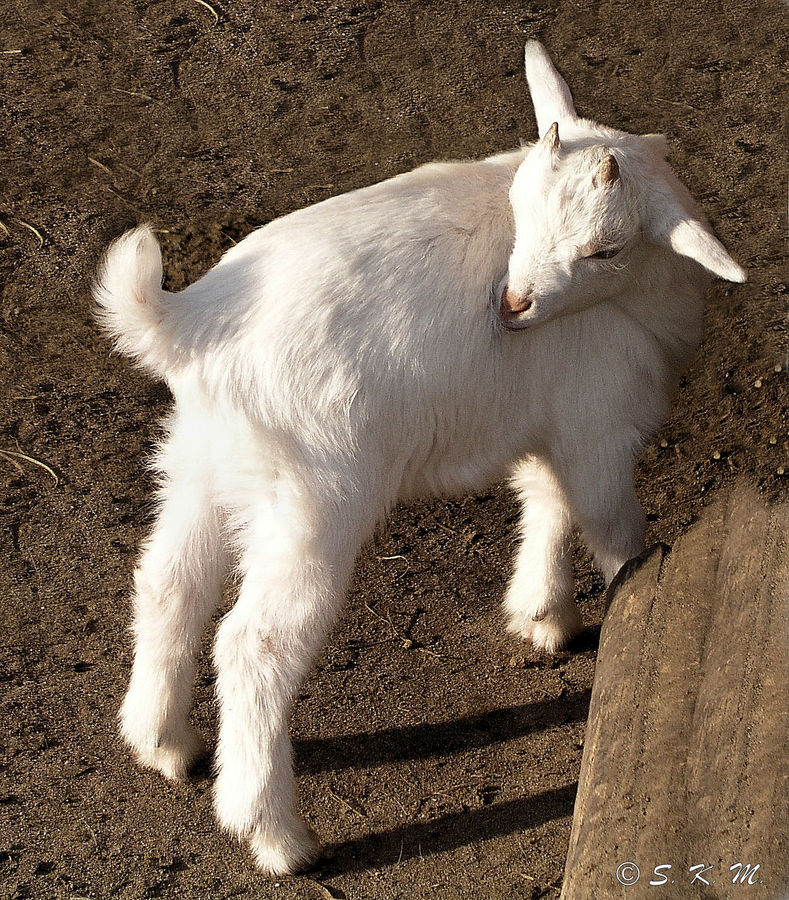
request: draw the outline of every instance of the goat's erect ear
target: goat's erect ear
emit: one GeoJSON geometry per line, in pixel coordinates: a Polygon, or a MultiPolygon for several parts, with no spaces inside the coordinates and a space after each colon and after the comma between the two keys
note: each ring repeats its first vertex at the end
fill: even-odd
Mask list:
{"type": "Polygon", "coordinates": [[[659,241],[667,244],[677,253],[692,259],[714,274],[726,280],[741,283],[747,280],[747,272],[734,261],[720,242],[699,220],[688,217],[684,217],[667,224],[657,235],[659,241]]]}
{"type": "Polygon", "coordinates": [[[535,112],[540,138],[545,135],[552,123],[558,122],[561,129],[563,122],[575,121],[577,117],[572,96],[568,86],[553,64],[547,52],[539,41],[528,41],[525,46],[525,63],[526,75],[535,112]]]}

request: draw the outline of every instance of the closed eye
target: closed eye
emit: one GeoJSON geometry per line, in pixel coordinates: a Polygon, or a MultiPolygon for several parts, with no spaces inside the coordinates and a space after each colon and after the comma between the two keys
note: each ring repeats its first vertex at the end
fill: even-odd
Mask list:
{"type": "Polygon", "coordinates": [[[621,247],[616,247],[618,248],[603,249],[586,257],[588,259],[598,259],[605,260],[610,259],[620,253],[622,249],[621,247]]]}

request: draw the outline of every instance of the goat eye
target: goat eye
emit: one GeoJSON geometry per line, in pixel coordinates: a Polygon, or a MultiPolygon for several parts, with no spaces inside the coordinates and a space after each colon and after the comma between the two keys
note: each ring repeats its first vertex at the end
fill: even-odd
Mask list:
{"type": "Polygon", "coordinates": [[[598,259],[602,259],[604,260],[612,258],[620,252],[622,248],[618,247],[619,248],[604,249],[588,256],[585,258],[598,259]]]}

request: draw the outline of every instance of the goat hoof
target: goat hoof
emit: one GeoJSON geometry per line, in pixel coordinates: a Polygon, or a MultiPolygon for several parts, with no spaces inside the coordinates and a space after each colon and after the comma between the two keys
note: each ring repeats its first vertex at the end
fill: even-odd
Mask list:
{"type": "Polygon", "coordinates": [[[248,842],[258,868],[264,873],[270,876],[284,876],[306,870],[317,860],[321,853],[321,845],[317,834],[302,821],[297,833],[276,839],[272,839],[270,832],[264,833],[262,829],[254,829],[249,838],[248,842]]]}
{"type": "Polygon", "coordinates": [[[178,740],[172,739],[160,740],[157,744],[136,741],[123,728],[123,736],[131,748],[139,764],[146,768],[157,770],[167,779],[173,781],[187,781],[189,771],[195,761],[206,753],[206,748],[202,737],[196,729],[189,725],[178,736],[178,740]]]}
{"type": "Polygon", "coordinates": [[[573,602],[559,609],[548,611],[537,618],[532,618],[522,623],[517,623],[513,629],[525,640],[531,641],[535,648],[550,654],[556,653],[564,647],[583,630],[583,624],[579,610],[573,602]]]}

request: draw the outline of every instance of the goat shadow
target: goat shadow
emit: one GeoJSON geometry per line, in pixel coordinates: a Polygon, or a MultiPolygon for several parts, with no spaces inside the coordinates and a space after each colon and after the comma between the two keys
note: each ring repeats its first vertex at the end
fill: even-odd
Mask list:
{"type": "MultiPolygon", "coordinates": [[[[490,746],[570,722],[584,721],[588,714],[591,690],[568,693],[559,701],[552,699],[501,709],[448,722],[385,729],[373,733],[295,742],[296,769],[304,774],[446,756],[490,746]]],[[[476,842],[525,830],[545,822],[572,815],[577,782],[523,798],[519,798],[363,836],[357,839],[329,846],[313,871],[327,877],[395,864],[412,858],[436,854],[476,842]]]]}
{"type": "Polygon", "coordinates": [[[332,877],[368,869],[394,865],[416,857],[422,858],[477,842],[526,830],[552,820],[571,816],[578,785],[577,781],[555,789],[473,810],[455,813],[427,822],[422,822],[368,835],[359,839],[328,846],[313,871],[321,877],[332,877]]]}

